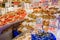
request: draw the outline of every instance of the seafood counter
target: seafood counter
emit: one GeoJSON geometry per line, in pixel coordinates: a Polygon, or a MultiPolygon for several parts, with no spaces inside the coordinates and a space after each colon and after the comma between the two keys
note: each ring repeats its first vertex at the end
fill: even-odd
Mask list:
{"type": "MultiPolygon", "coordinates": [[[[58,30],[60,30],[59,28],[60,27],[59,24],[60,24],[59,20],[60,21],[60,11],[59,11],[59,8],[52,7],[47,10],[47,9],[44,9],[42,7],[35,7],[35,8],[33,8],[33,12],[32,13],[27,13],[27,16],[25,18],[24,22],[20,23],[21,24],[20,27],[18,28],[18,30],[24,32],[23,36],[21,37],[21,35],[18,35],[19,37],[17,37],[14,40],[20,40],[20,37],[21,37],[21,40],[25,40],[25,37],[27,37],[27,39],[26,40],[60,40],[58,38],[59,33],[57,33],[58,30]],[[30,33],[29,35],[30,35],[30,38],[28,38],[28,35],[24,37],[26,31],[28,31],[30,33]],[[29,31],[30,31],[30,32],[29,31]],[[57,34],[58,34],[58,35],[57,34]]],[[[27,34],[28,34],[28,33],[27,34]]]]}

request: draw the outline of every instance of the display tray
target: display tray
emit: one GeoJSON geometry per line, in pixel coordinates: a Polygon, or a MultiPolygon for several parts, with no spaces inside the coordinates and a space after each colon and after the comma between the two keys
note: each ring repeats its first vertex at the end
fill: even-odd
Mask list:
{"type": "Polygon", "coordinates": [[[12,27],[10,26],[16,23],[21,22],[25,19],[21,19],[23,20],[18,20],[12,23],[7,24],[2,26],[0,26],[0,35],[2,31],[10,27],[12,27]]]}

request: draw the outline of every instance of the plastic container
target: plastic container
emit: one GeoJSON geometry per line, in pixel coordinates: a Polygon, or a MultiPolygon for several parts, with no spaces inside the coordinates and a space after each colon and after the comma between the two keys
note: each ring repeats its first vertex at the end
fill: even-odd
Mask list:
{"type": "Polygon", "coordinates": [[[56,40],[56,38],[54,34],[48,32],[44,33],[46,32],[43,33],[43,32],[40,34],[31,34],[31,40],[56,40]]]}

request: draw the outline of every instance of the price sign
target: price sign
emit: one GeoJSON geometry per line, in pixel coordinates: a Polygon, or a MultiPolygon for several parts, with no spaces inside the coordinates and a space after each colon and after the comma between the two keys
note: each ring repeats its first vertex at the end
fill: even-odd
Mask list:
{"type": "Polygon", "coordinates": [[[31,7],[36,7],[40,6],[40,2],[34,2],[36,3],[32,3],[31,7]]]}
{"type": "Polygon", "coordinates": [[[49,31],[52,32],[56,31],[56,28],[50,27],[49,26],[49,31]]]}
{"type": "Polygon", "coordinates": [[[58,23],[58,20],[53,19],[49,21],[51,22],[50,23],[49,26],[52,27],[57,27],[58,23]]]}
{"type": "Polygon", "coordinates": [[[37,18],[36,20],[36,24],[41,24],[42,20],[41,18],[37,18]]]}
{"type": "Polygon", "coordinates": [[[43,20],[42,18],[37,18],[36,21],[36,26],[39,30],[41,28],[42,30],[42,26],[43,20]]]}

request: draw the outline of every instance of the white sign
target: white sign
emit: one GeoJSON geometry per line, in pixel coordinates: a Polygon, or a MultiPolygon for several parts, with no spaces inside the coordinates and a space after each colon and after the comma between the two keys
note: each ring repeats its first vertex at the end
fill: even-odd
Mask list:
{"type": "Polygon", "coordinates": [[[43,19],[41,18],[37,18],[36,21],[36,28],[38,29],[42,29],[42,27],[43,19]]]}
{"type": "Polygon", "coordinates": [[[51,27],[55,27],[54,28],[58,26],[58,20],[54,19],[51,19],[50,22],[49,26],[51,27]]]}

